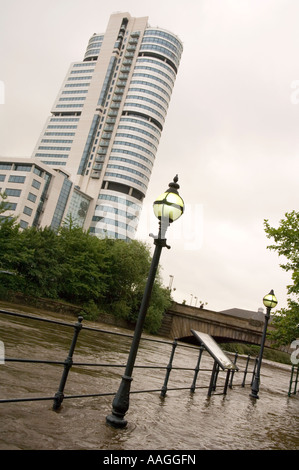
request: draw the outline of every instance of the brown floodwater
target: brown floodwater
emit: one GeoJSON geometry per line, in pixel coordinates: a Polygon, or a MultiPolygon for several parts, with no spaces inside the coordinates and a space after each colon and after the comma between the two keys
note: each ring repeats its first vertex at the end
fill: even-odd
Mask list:
{"type": "MultiPolygon", "coordinates": [[[[65,398],[58,413],[52,410],[53,399],[38,401],[0,403],[0,450],[7,450],[203,450],[299,450],[299,395],[288,396],[290,367],[264,360],[262,365],[259,401],[249,397],[251,375],[248,374],[245,387],[241,386],[243,375],[241,371],[235,374],[232,388],[225,395],[217,394],[208,397],[207,393],[213,360],[206,352],[202,355],[201,368],[197,380],[198,389],[192,394],[189,389],[194,375],[193,370],[182,370],[178,368],[195,368],[198,356],[198,348],[179,345],[176,350],[173,363],[174,368],[170,375],[166,397],[161,399],[160,393],[171,351],[171,341],[164,343],[165,338],[147,337],[161,340],[161,342],[141,340],[136,365],[150,365],[154,368],[135,368],[131,391],[152,390],[158,391],[131,394],[129,410],[126,415],[128,422],[126,429],[115,429],[106,424],[106,416],[110,414],[113,397],[118,388],[127,358],[131,340],[132,331],[103,324],[83,321],[83,328],[80,333],[73,358],[74,362],[103,364],[99,366],[73,366],[69,374],[65,389],[65,396],[101,394],[109,394],[104,396],[81,398],[65,398]],[[117,335],[89,330],[86,326],[122,334],[117,335]],[[115,364],[115,367],[105,367],[104,364],[115,364]]],[[[63,369],[62,365],[52,364],[9,362],[8,358],[31,359],[63,362],[67,356],[75,328],[0,314],[0,339],[5,348],[5,363],[0,365],[0,400],[39,397],[50,398],[54,396],[58,388],[63,369]]],[[[77,318],[48,313],[42,317],[75,324],[77,318]]],[[[220,372],[215,393],[223,390],[224,376],[220,372]]],[[[238,365],[243,371],[246,358],[238,357],[238,365]]]]}

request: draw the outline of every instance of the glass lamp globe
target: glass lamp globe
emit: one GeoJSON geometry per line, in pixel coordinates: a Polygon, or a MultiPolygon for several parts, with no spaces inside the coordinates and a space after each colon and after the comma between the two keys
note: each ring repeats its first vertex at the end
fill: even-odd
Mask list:
{"type": "Polygon", "coordinates": [[[265,296],[264,295],[263,301],[264,305],[268,308],[272,308],[276,306],[278,302],[276,297],[275,297],[273,289],[272,291],[271,289],[270,293],[265,296]]]}
{"type": "Polygon", "coordinates": [[[160,220],[166,220],[171,223],[179,218],[183,214],[184,210],[184,202],[178,193],[179,184],[177,184],[178,178],[176,175],[173,182],[169,184],[169,188],[156,199],[153,204],[153,208],[155,216],[160,220]]]}

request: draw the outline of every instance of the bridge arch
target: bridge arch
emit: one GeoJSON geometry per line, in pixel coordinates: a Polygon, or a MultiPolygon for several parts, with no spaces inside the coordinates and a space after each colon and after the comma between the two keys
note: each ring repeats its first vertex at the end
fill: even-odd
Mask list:
{"type": "MultiPolygon", "coordinates": [[[[237,317],[219,312],[215,312],[207,309],[202,309],[180,304],[174,302],[164,315],[161,328],[159,334],[167,337],[173,339],[175,338],[185,342],[194,343],[194,337],[191,332],[191,329],[208,334],[214,338],[216,342],[222,343],[229,342],[235,342],[260,345],[264,324],[262,321],[257,320],[250,318],[245,318],[237,317]]],[[[266,346],[271,346],[270,342],[266,340],[266,346]]]]}

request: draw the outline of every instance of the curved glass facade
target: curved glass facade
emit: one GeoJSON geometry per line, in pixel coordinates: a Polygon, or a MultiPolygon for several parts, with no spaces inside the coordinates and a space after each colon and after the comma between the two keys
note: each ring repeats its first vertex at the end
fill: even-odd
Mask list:
{"type": "Polygon", "coordinates": [[[96,60],[100,52],[100,51],[104,36],[98,34],[94,34],[89,41],[86,52],[84,56],[84,61],[95,60],[96,60]]]}
{"type": "MultiPolygon", "coordinates": [[[[139,47],[131,58],[135,57],[134,66],[130,69],[127,56],[128,70],[121,68],[122,78],[128,86],[123,106],[118,113],[118,123],[110,146],[109,157],[106,165],[102,192],[107,196],[115,194],[115,187],[126,193],[131,202],[140,205],[146,193],[154,163],[170,100],[183,48],[181,42],[175,35],[158,28],[147,28],[144,33],[139,47]]],[[[114,234],[115,238],[132,238],[137,227],[140,210],[133,217],[127,206],[123,206],[119,199],[116,206],[106,201],[105,206],[99,204],[96,211],[101,215],[96,215],[93,221],[93,233],[114,234]]],[[[133,53],[134,47],[131,47],[130,51],[126,50],[125,54],[133,53]]]]}

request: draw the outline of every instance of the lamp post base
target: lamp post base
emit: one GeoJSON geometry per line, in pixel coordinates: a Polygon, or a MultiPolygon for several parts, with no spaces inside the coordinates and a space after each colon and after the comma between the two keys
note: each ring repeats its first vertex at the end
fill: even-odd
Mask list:
{"type": "Polygon", "coordinates": [[[112,413],[111,415],[106,416],[106,422],[113,427],[118,428],[122,428],[126,427],[127,423],[127,420],[123,419],[122,417],[112,413]]]}
{"type": "Polygon", "coordinates": [[[112,403],[112,413],[106,417],[106,422],[112,426],[118,428],[123,428],[128,424],[124,417],[129,407],[130,390],[130,386],[132,381],[132,377],[125,374],[122,378],[121,383],[112,403]]]}
{"type": "Polygon", "coordinates": [[[256,376],[252,384],[252,390],[249,396],[256,399],[259,399],[258,393],[259,391],[259,378],[257,377],[256,376]]]}

